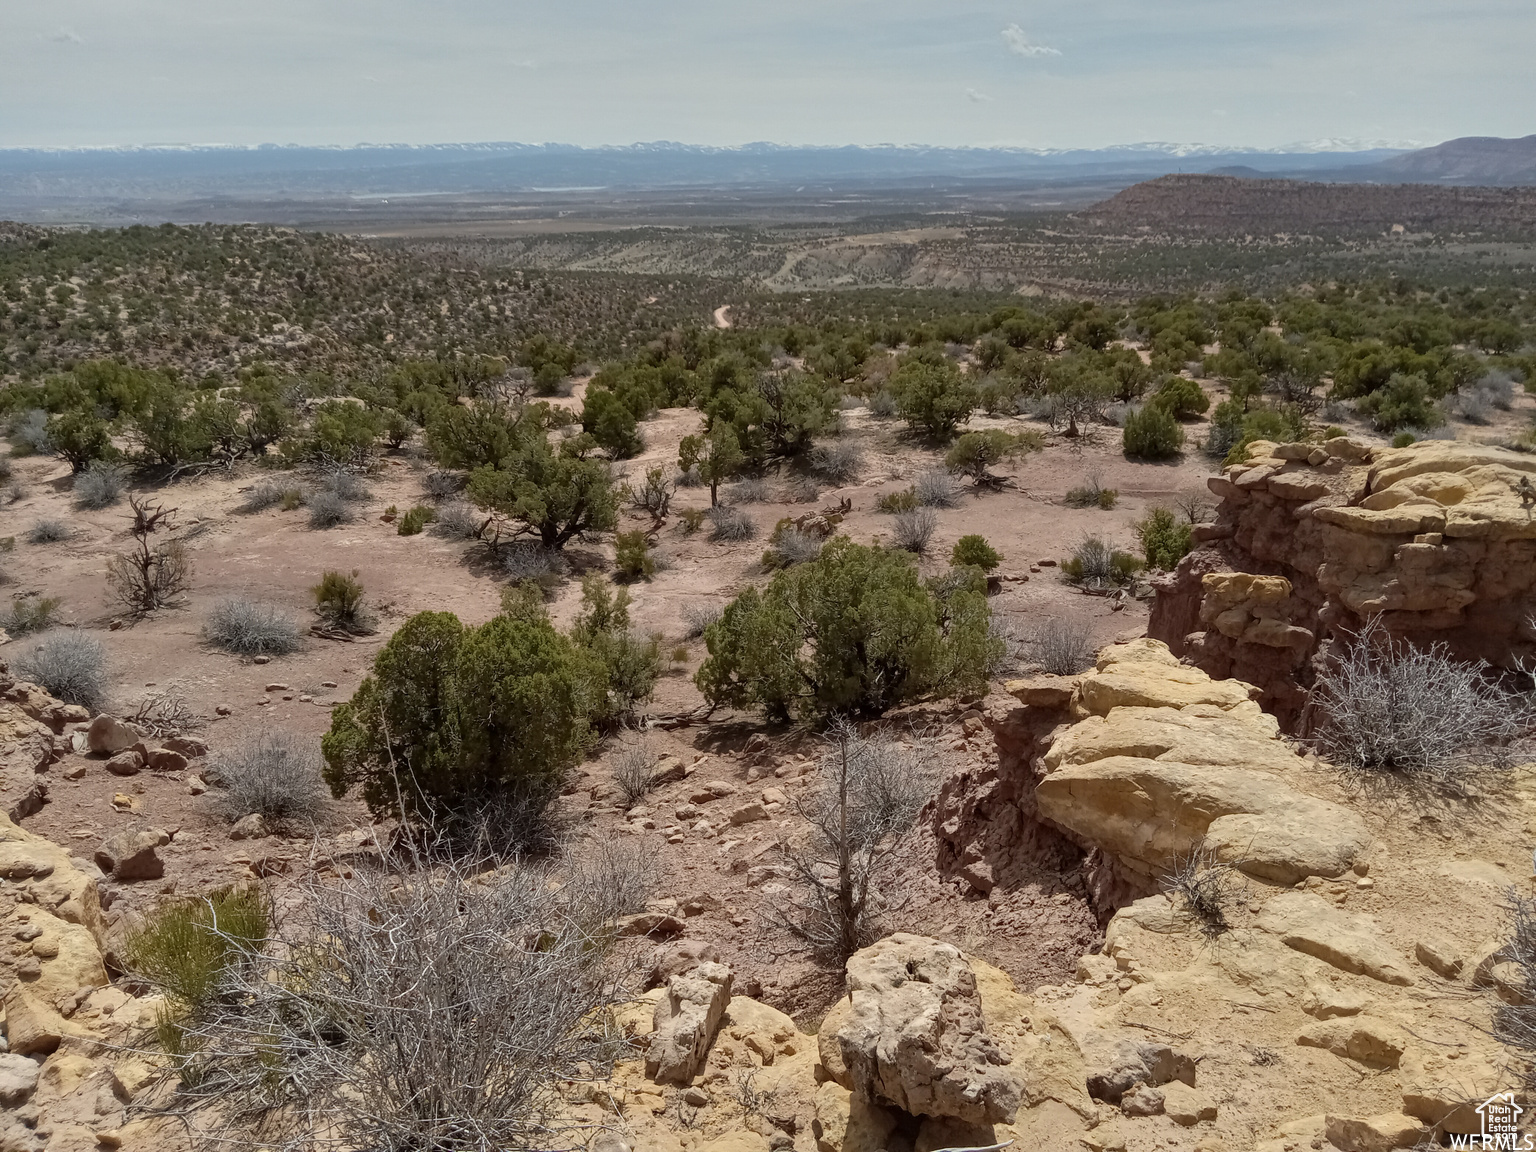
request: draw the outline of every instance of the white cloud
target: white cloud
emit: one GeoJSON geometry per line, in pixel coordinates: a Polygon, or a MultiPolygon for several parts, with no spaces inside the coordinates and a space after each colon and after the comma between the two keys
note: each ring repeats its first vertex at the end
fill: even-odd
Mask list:
{"type": "Polygon", "coordinates": [[[965,93],[968,100],[973,103],[983,103],[992,101],[994,98],[973,88],[966,88],[965,93]]]}
{"type": "Polygon", "coordinates": [[[1033,58],[1063,55],[1058,49],[1033,43],[1016,22],[1001,30],[1000,35],[1009,51],[1022,57],[1033,58]]]}
{"type": "Polygon", "coordinates": [[[57,43],[80,44],[84,42],[82,37],[71,28],[66,26],[62,26],[48,37],[52,41],[57,43]]]}

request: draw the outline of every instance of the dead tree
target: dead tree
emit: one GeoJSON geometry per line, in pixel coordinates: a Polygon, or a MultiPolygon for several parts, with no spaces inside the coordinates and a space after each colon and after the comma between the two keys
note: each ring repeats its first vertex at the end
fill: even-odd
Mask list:
{"type": "Polygon", "coordinates": [[[157,545],[151,545],[151,537],[158,531],[171,531],[177,509],[167,509],[130,495],[129,500],[134,519],[130,531],[136,544],[129,553],[116,555],[109,563],[108,581],[117,599],[133,612],[146,613],[167,605],[185,591],[191,572],[190,558],[180,540],[171,539],[157,545]]]}

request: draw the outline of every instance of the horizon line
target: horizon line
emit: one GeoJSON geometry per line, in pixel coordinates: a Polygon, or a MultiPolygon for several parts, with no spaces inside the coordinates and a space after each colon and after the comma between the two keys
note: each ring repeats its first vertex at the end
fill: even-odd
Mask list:
{"type": "MultiPolygon", "coordinates": [[[[1097,146],[1046,146],[1003,144],[944,144],[907,142],[800,144],[761,140],[726,145],[692,144],[666,139],[587,145],[553,141],[441,141],[426,143],[363,141],[347,144],[258,143],[162,141],[122,144],[0,144],[0,152],[45,152],[220,151],[243,152],[303,150],[326,151],[466,149],[566,149],[589,152],[661,148],[720,153],[737,152],[755,149],[786,151],[895,150],[912,151],[999,152],[1046,156],[1071,152],[1158,151],[1186,150],[1190,153],[1313,154],[1376,151],[1411,151],[1431,146],[1419,141],[1363,139],[1345,137],[1300,141],[1274,146],[1217,143],[1145,140],[1097,146]]],[[[1521,138],[1479,137],[1483,139],[1517,139],[1521,138]]]]}

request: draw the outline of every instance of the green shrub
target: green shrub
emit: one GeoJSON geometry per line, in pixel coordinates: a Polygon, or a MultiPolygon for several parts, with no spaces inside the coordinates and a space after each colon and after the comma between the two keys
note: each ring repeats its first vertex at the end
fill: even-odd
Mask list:
{"type": "Polygon", "coordinates": [[[961,537],[954,546],[951,555],[951,565],[959,567],[972,566],[990,572],[998,566],[1002,559],[1001,554],[991,547],[984,537],[978,534],[970,534],[961,537]]]}
{"type": "Polygon", "coordinates": [[[1147,404],[1138,412],[1131,412],[1126,415],[1123,431],[1123,451],[1128,457],[1152,460],[1171,458],[1179,453],[1184,443],[1184,433],[1170,411],[1165,407],[1155,404],[1147,404]]]}
{"type": "Polygon", "coordinates": [[[649,578],[655,572],[655,561],[650,551],[650,541],[645,531],[637,529],[629,532],[618,533],[615,537],[615,568],[617,578],[627,581],[649,578]]]}
{"type": "Polygon", "coordinates": [[[1206,412],[1210,406],[1210,400],[1196,381],[1179,375],[1168,378],[1154,393],[1150,404],[1166,408],[1178,420],[1191,419],[1206,412]]]}
{"type": "Polygon", "coordinates": [[[645,445],[638,431],[637,416],[619,393],[593,384],[589,386],[584,399],[581,420],[584,431],[614,459],[627,459],[640,453],[645,445]]]}
{"type": "MultiPolygon", "coordinates": [[[[302,459],[338,466],[362,466],[370,463],[376,442],[383,431],[384,421],[380,414],[353,400],[327,400],[317,408],[309,434],[293,444],[293,453],[302,459]]],[[[290,449],[285,441],[285,452],[290,449]]]]}
{"type": "Polygon", "coordinates": [[[1114,509],[1118,499],[1118,490],[1104,487],[1101,478],[1096,472],[1088,476],[1085,484],[1068,490],[1063,501],[1068,507],[1079,508],[1097,507],[1103,510],[1114,509]]]}
{"type": "Polygon", "coordinates": [[[370,813],[411,818],[445,817],[511,792],[541,807],[589,743],[589,720],[604,673],[593,658],[555,630],[546,617],[527,611],[515,617],[503,613],[478,628],[465,628],[452,613],[423,612],[407,620],[376,656],[372,670],[350,701],[337,707],[322,746],[325,779],[337,799],[358,786],[370,813]]]}
{"type": "Polygon", "coordinates": [[[416,505],[409,509],[399,520],[397,527],[397,534],[403,536],[411,536],[421,533],[427,524],[436,522],[437,518],[436,510],[428,505],[416,505]]]}
{"type": "Polygon", "coordinates": [[[77,474],[84,472],[93,464],[110,462],[120,455],[112,442],[112,425],[92,412],[77,409],[64,412],[50,418],[47,425],[47,437],[50,447],[70,464],[73,472],[77,474]]]}
{"type": "Polygon", "coordinates": [[[572,627],[571,640],[593,658],[599,671],[600,683],[591,713],[592,724],[609,727],[630,717],[638,704],[650,699],[663,668],[659,634],[642,639],[629,631],[629,592],[623,588],[613,591],[601,577],[589,576],[582,583],[582,607],[572,627]]]}
{"type": "Polygon", "coordinates": [[[876,507],[877,511],[890,514],[896,514],[913,511],[920,505],[915,490],[911,487],[897,492],[882,494],[876,498],[876,507]]]}
{"type": "Polygon", "coordinates": [[[124,953],[129,969],[164,992],[177,1014],[196,1017],[219,995],[230,966],[253,958],[269,933],[272,907],[259,887],[222,889],[197,897],[165,904],[152,913],[146,923],[129,937],[124,953]]]}
{"type": "Polygon", "coordinates": [[[1146,565],[1149,569],[1172,570],[1193,546],[1191,524],[1178,518],[1173,511],[1162,507],[1152,509],[1146,517],[1137,523],[1136,527],[1143,549],[1146,565]]]}
{"type": "Polygon", "coordinates": [[[1391,447],[1396,448],[1404,448],[1411,445],[1417,441],[1417,437],[1412,431],[1403,431],[1394,435],[1391,441],[1391,447]]]}
{"type": "Polygon", "coordinates": [[[1239,438],[1233,443],[1223,462],[1228,465],[1240,463],[1246,458],[1248,446],[1259,439],[1280,443],[1296,442],[1307,438],[1309,429],[1304,413],[1297,406],[1285,405],[1278,408],[1261,407],[1248,412],[1242,419],[1239,438]]]}
{"type": "Polygon", "coordinates": [[[1129,553],[1112,548],[1096,537],[1087,537],[1077,548],[1072,556],[1060,563],[1061,571],[1068,582],[1099,589],[1128,584],[1142,567],[1142,562],[1129,553]]]}
{"type": "Polygon", "coordinates": [[[394,450],[399,450],[415,434],[416,426],[408,416],[393,408],[384,408],[380,414],[382,418],[382,434],[389,447],[394,450]]]}
{"type": "Polygon", "coordinates": [[[13,600],[9,613],[0,616],[0,627],[14,638],[45,630],[55,624],[57,609],[63,604],[60,597],[42,597],[22,596],[13,600]]]}
{"type": "Polygon", "coordinates": [[[947,469],[953,474],[966,476],[979,486],[997,486],[1002,480],[991,473],[990,469],[1004,460],[1033,451],[1041,451],[1045,445],[1039,432],[1026,431],[1013,436],[997,428],[979,432],[969,432],[960,436],[946,454],[944,462],[947,469]]]}
{"type": "Polygon", "coordinates": [[[618,514],[617,494],[606,463],[586,456],[592,445],[584,436],[565,441],[557,452],[542,435],[530,440],[495,467],[478,467],[469,477],[468,496],[480,507],[521,521],[536,533],[545,548],[559,550],[573,539],[613,529],[618,514]]]}
{"type": "Polygon", "coordinates": [[[356,579],[358,573],[356,569],[350,575],[334,570],[325,570],[322,575],[321,581],[310,589],[318,610],[335,623],[344,626],[356,623],[359,618],[364,591],[362,583],[356,579]]]}
{"type": "Polygon", "coordinates": [[[711,507],[718,505],[718,490],[720,483],[739,473],[747,462],[736,431],[728,422],[716,421],[707,432],[684,437],[680,443],[679,466],[684,473],[696,472],[700,480],[710,487],[711,507]]]}
{"type": "Polygon", "coordinates": [[[709,654],[694,679],[711,704],[761,708],[778,720],[794,714],[824,719],[839,714],[878,715],[904,701],[938,691],[981,692],[1003,648],[990,634],[990,615],[984,589],[963,581],[939,593],[924,585],[908,555],[837,538],[825,544],[818,559],[776,573],[766,590],[747,589],[704,632],[709,654]]]}
{"type": "Polygon", "coordinates": [[[953,436],[959,424],[966,422],[980,400],[976,386],[948,361],[936,363],[913,360],[903,364],[890,378],[889,387],[895,397],[899,413],[912,429],[939,440],[948,440],[953,436]]]}
{"type": "Polygon", "coordinates": [[[681,509],[678,514],[685,534],[692,535],[702,527],[708,510],[700,508],[681,509]]]}
{"type": "Polygon", "coordinates": [[[282,491],[278,500],[279,507],[285,511],[292,511],[302,506],[306,499],[306,493],[302,488],[294,487],[282,491]]]}
{"type": "Polygon", "coordinates": [[[1359,411],[1372,416],[1374,426],[1381,432],[1393,432],[1406,427],[1424,429],[1437,427],[1444,423],[1444,416],[1434,402],[1429,385],[1423,376],[1394,374],[1384,387],[1359,400],[1356,405],[1359,411]]]}

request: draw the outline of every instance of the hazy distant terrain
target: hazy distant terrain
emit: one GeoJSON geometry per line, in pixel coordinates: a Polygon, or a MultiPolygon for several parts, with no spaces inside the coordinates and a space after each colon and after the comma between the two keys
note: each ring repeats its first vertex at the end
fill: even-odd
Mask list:
{"type": "Polygon", "coordinates": [[[881,147],[796,148],[762,144],[720,149],[661,143],[608,148],[507,144],[334,148],[286,147],[0,151],[0,216],[36,222],[260,222],[333,227],[403,227],[415,222],[474,226],[547,208],[589,210],[595,203],[662,215],[777,211],[846,214],[850,208],[887,207],[892,200],[929,209],[958,199],[968,206],[1022,209],[1087,204],[1143,179],[1175,172],[1201,172],[1236,165],[1268,174],[1358,168],[1398,155],[1388,148],[1270,151],[1150,144],[1095,150],[1059,150],[881,147]]]}

